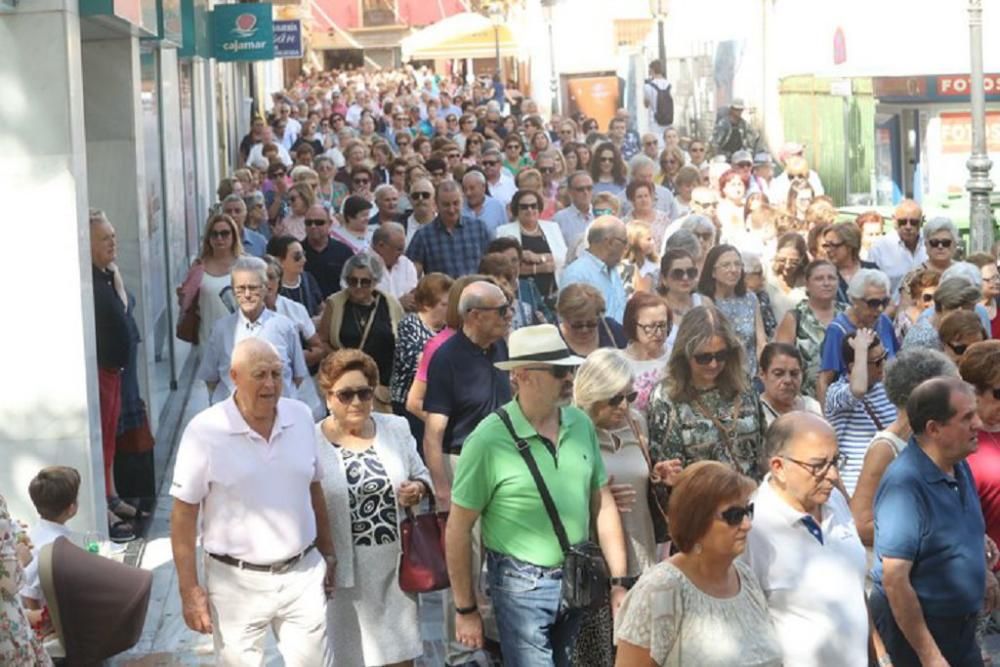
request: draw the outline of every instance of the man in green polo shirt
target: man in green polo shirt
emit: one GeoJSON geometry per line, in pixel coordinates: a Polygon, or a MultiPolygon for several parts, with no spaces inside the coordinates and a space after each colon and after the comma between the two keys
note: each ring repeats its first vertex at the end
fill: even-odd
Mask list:
{"type": "MultiPolygon", "coordinates": [[[[482,625],[473,591],[471,529],[477,518],[481,521],[483,542],[487,552],[488,581],[504,659],[512,664],[569,664],[579,627],[580,611],[560,609],[561,571],[564,556],[534,480],[509,431],[496,414],[491,414],[466,438],[455,471],[446,540],[448,566],[456,608],[456,640],[470,647],[482,646],[482,625]]],[[[584,361],[570,353],[555,326],[546,324],[519,329],[510,336],[508,360],[495,365],[510,372],[517,382],[518,395],[505,406],[515,433],[526,442],[553,500],[571,545],[590,539],[591,518],[595,517],[596,535],[612,576],[611,603],[615,612],[626,591],[617,581],[626,573],[626,551],[618,511],[611,493],[592,422],[581,410],[570,406],[574,368],[584,361]]]]}

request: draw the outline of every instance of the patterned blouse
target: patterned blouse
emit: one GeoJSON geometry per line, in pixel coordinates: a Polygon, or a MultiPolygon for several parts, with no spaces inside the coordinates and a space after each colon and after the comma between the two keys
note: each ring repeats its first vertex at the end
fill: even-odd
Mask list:
{"type": "MultiPolygon", "coordinates": [[[[821,361],[822,344],[826,331],[826,326],[819,321],[809,305],[808,299],[804,299],[790,311],[794,315],[796,323],[795,344],[803,359],[804,368],[801,392],[807,396],[816,398],[816,384],[821,361]]],[[[846,306],[836,301],[834,305],[835,310],[834,316],[844,312],[846,306]]]]}
{"type": "Polygon", "coordinates": [[[684,466],[703,460],[712,460],[730,464],[742,473],[756,480],[762,479],[763,437],[766,423],[757,393],[750,389],[738,396],[736,400],[724,398],[718,389],[703,390],[696,401],[672,403],[662,383],[654,390],[648,413],[650,453],[654,461],[679,458],[684,466]],[[722,429],[721,434],[715,420],[722,429]]]}
{"type": "Polygon", "coordinates": [[[397,504],[393,485],[374,447],[359,451],[337,447],[343,460],[350,506],[352,535],[355,546],[374,546],[393,543],[399,539],[397,519],[397,504]]]}
{"type": "Polygon", "coordinates": [[[410,313],[403,317],[398,326],[390,387],[392,403],[405,404],[408,392],[416,373],[418,360],[427,342],[434,336],[435,332],[425,325],[416,313],[410,313]]]}
{"type": "Polygon", "coordinates": [[[17,526],[8,513],[5,499],[0,495],[0,665],[7,667],[34,667],[40,665],[51,665],[52,663],[28,622],[18,594],[25,584],[23,569],[17,559],[15,549],[17,542],[17,526]]]}
{"type": "Polygon", "coordinates": [[[743,341],[747,361],[748,375],[754,378],[757,374],[758,361],[757,357],[756,318],[760,308],[757,296],[750,292],[748,292],[741,297],[736,295],[730,298],[715,298],[715,304],[718,309],[728,320],[738,338],[743,341]]]}

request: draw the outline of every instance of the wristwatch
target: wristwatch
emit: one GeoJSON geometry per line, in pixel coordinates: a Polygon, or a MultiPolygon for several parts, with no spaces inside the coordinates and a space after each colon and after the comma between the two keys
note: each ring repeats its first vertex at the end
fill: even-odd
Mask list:
{"type": "Polygon", "coordinates": [[[877,659],[879,660],[877,662],[878,667],[888,667],[892,665],[892,657],[887,653],[877,659]]]}
{"type": "Polygon", "coordinates": [[[637,578],[627,576],[623,577],[612,577],[608,580],[611,587],[619,586],[629,590],[636,582],[637,578]]]}
{"type": "Polygon", "coordinates": [[[471,606],[467,607],[456,607],[455,612],[460,615],[469,615],[478,612],[478,607],[475,603],[471,606]]]}

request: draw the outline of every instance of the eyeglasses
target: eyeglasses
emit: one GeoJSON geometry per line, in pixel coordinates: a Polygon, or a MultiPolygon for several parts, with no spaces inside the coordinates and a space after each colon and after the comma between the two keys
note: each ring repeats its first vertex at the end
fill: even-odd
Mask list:
{"type": "Polygon", "coordinates": [[[950,239],[931,239],[927,241],[927,242],[930,247],[935,248],[951,248],[953,241],[950,239]]]}
{"type": "Polygon", "coordinates": [[[830,241],[822,243],[821,247],[828,250],[831,249],[838,249],[846,244],[843,242],[828,242],[830,241]]]}
{"type": "Polygon", "coordinates": [[[556,379],[564,379],[576,371],[574,366],[563,366],[549,365],[551,366],[529,367],[525,367],[525,370],[543,371],[549,373],[556,379]]]}
{"type": "Polygon", "coordinates": [[[501,319],[506,316],[510,307],[510,303],[505,303],[498,306],[490,307],[474,307],[470,310],[495,311],[501,319]]]}
{"type": "Polygon", "coordinates": [[[572,188],[575,192],[588,192],[593,190],[593,186],[576,186],[572,188]]]}
{"type": "Polygon", "coordinates": [[[584,320],[568,323],[568,326],[575,331],[581,331],[595,329],[599,326],[599,320],[584,320]]]}
{"type": "Polygon", "coordinates": [[[370,183],[370,179],[353,179],[352,181],[354,185],[369,185],[370,183]]]}
{"type": "Polygon", "coordinates": [[[334,395],[341,404],[346,405],[350,405],[357,397],[361,403],[366,403],[372,400],[374,395],[374,389],[370,387],[364,387],[355,389],[345,389],[334,392],[334,395]]]}
{"type": "Polygon", "coordinates": [[[918,227],[922,224],[923,220],[922,218],[897,218],[896,221],[899,226],[909,226],[918,227]]]}
{"type": "Polygon", "coordinates": [[[499,164],[499,160],[483,160],[482,162],[483,166],[491,167],[495,166],[499,164]]]}
{"type": "Polygon", "coordinates": [[[948,346],[956,355],[961,356],[967,351],[970,346],[969,344],[959,344],[947,343],[948,346]]]}
{"type": "Polygon", "coordinates": [[[657,146],[658,142],[654,140],[655,141],[644,141],[643,144],[645,146],[657,146]]]}
{"type": "Polygon", "coordinates": [[[519,210],[533,210],[537,211],[541,209],[538,203],[523,203],[518,206],[519,210]]]}
{"type": "Polygon", "coordinates": [[[698,269],[694,267],[691,267],[686,269],[676,268],[671,270],[668,275],[670,279],[679,281],[684,279],[693,280],[698,277],[698,269]]]}
{"type": "Polygon", "coordinates": [[[822,478],[833,467],[839,469],[845,466],[849,459],[848,455],[840,452],[836,457],[818,462],[805,462],[786,456],[780,457],[799,465],[808,471],[813,477],[822,478]]]}
{"type": "Polygon", "coordinates": [[[704,366],[708,365],[713,361],[722,364],[726,362],[731,352],[727,349],[722,351],[714,352],[700,353],[693,355],[693,359],[696,364],[704,366]]]}
{"type": "Polygon", "coordinates": [[[213,239],[218,239],[227,238],[231,237],[232,233],[230,229],[224,229],[220,230],[213,230],[209,232],[209,237],[213,239]]]}
{"type": "Polygon", "coordinates": [[[554,171],[554,167],[538,167],[539,172],[543,174],[553,173],[554,171]]]}
{"type": "Polygon", "coordinates": [[[605,163],[613,163],[614,160],[613,156],[602,156],[598,158],[600,162],[605,163]]]}
{"type": "Polygon", "coordinates": [[[718,518],[722,519],[729,526],[734,528],[740,526],[745,518],[753,519],[754,511],[754,503],[750,503],[744,507],[742,506],[733,506],[726,509],[718,514],[718,518]]]}
{"type": "Polygon", "coordinates": [[[350,287],[355,287],[368,288],[372,286],[373,282],[372,278],[361,278],[350,276],[345,279],[346,284],[350,287]]]}
{"type": "Polygon", "coordinates": [[[932,302],[934,297],[933,293],[924,293],[921,297],[922,302],[928,304],[932,302]]]}
{"type": "Polygon", "coordinates": [[[888,353],[884,352],[883,354],[875,359],[868,359],[869,364],[877,367],[882,365],[886,361],[888,357],[888,353]]]}
{"type": "Polygon", "coordinates": [[[296,252],[292,254],[292,259],[297,262],[302,261],[304,258],[304,253],[302,252],[296,252]]]}
{"type": "Polygon", "coordinates": [[[638,392],[633,391],[626,394],[624,393],[620,393],[608,399],[608,405],[612,407],[618,407],[624,400],[629,404],[634,403],[638,397],[638,392]]]}
{"type": "Polygon", "coordinates": [[[890,303],[890,299],[887,297],[880,299],[867,299],[862,301],[869,307],[874,310],[882,310],[886,308],[890,303]]]}
{"type": "Polygon", "coordinates": [[[263,285],[242,285],[238,286],[234,286],[232,291],[238,295],[245,294],[247,295],[255,293],[263,289],[263,285]]]}
{"type": "Polygon", "coordinates": [[[432,197],[432,193],[423,191],[416,191],[411,193],[410,194],[410,198],[415,201],[423,199],[429,199],[432,197]]]}
{"type": "Polygon", "coordinates": [[[327,220],[323,219],[305,219],[304,223],[306,227],[318,226],[322,226],[327,224],[327,220]]]}
{"type": "Polygon", "coordinates": [[[647,335],[651,335],[655,333],[659,333],[668,331],[670,327],[670,323],[665,320],[646,324],[637,323],[637,328],[647,335]]]}

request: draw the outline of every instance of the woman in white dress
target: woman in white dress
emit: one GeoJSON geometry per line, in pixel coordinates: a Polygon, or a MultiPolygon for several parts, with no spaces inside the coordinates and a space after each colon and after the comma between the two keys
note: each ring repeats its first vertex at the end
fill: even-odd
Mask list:
{"type": "Polygon", "coordinates": [[[736,559],[745,549],[754,509],[750,499],[756,484],[723,463],[702,460],[685,468],[677,479],[670,498],[668,512],[672,538],[679,552],[645,572],[625,599],[615,620],[616,666],[637,667],[696,665],[703,667],[776,667],[782,664],[782,654],[762,590],[750,567],[736,559]]]}
{"type": "Polygon", "coordinates": [[[320,369],[319,383],[331,415],[316,425],[318,455],[323,471],[323,490],[338,562],[336,567],[335,586],[328,608],[328,625],[337,667],[363,667],[387,665],[410,665],[423,653],[416,597],[402,591],[397,580],[401,549],[400,508],[412,507],[433,492],[429,473],[417,453],[415,442],[403,417],[372,412],[374,391],[380,379],[374,359],[356,349],[341,349],[326,357],[320,369]]]}

